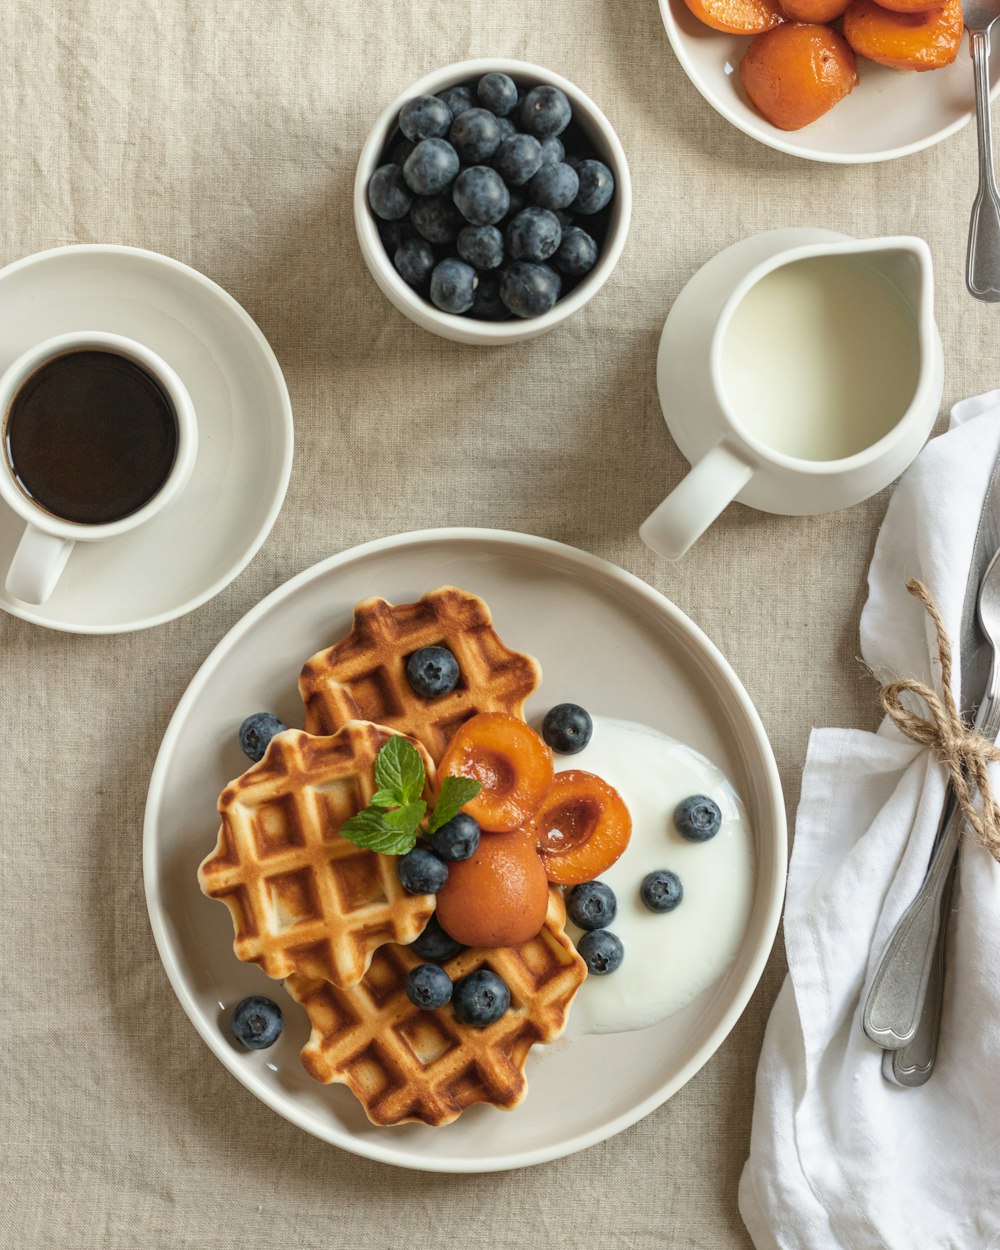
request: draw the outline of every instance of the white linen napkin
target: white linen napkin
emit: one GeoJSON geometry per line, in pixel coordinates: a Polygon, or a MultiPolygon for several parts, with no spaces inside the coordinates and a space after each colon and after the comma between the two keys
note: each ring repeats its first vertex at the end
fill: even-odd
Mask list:
{"type": "MultiPolygon", "coordinates": [[[[896,1088],[881,1077],[881,1050],[863,1035],[860,1019],[868,987],[891,932],[923,879],[944,799],[946,775],[929,750],[909,742],[886,720],[876,734],[846,729],[817,729],[810,736],[788,879],[784,927],[789,970],[767,1026],[758,1072],[751,1144],[739,1191],[740,1212],[758,1250],[932,1250],[984,1250],[1000,1246],[1000,867],[969,834],[964,838],[948,945],[947,978],[937,1066],[930,1082],[916,1089],[896,1088]]],[[[939,686],[940,668],[925,611],[904,587],[914,575],[930,586],[953,644],[955,694],[961,680],[958,643],[967,575],[983,499],[1000,444],[1000,390],[957,404],[949,431],[929,443],[901,480],[886,511],[869,574],[869,595],[861,620],[861,653],[881,681],[903,676],[939,686]]]]}

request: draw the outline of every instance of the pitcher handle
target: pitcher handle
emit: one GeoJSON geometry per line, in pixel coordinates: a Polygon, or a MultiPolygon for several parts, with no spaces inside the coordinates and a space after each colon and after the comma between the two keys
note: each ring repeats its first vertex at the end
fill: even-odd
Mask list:
{"type": "Polygon", "coordinates": [[[46,602],[52,594],[75,544],[73,540],[57,537],[44,532],[32,525],[28,525],[18,546],[6,577],[5,586],[8,593],[25,603],[39,605],[46,602]]]}
{"type": "Polygon", "coordinates": [[[752,476],[753,467],[725,442],[720,442],[701,459],[681,482],[649,516],[639,529],[640,537],[654,552],[673,560],[681,558],[734,498],[752,476]]]}

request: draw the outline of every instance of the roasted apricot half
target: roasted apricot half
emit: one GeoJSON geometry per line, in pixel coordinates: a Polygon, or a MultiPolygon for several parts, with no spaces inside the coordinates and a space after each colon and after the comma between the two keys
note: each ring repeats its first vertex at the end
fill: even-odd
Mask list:
{"type": "Polygon", "coordinates": [[[532,816],[551,786],[553,774],[552,753],[536,732],[517,717],[504,713],[479,713],[463,723],[453,736],[437,768],[438,777],[463,776],[479,781],[483,790],[463,808],[487,833],[507,832],[520,828],[532,816]]]}
{"type": "Polygon", "coordinates": [[[632,824],[629,810],[617,791],[601,778],[581,770],[569,770],[555,774],[551,789],[530,824],[530,830],[549,881],[563,885],[575,885],[597,878],[619,858],[629,842],[632,824]]]}
{"type": "MultiPolygon", "coordinates": [[[[834,21],[844,13],[850,0],[781,0],[781,7],[786,17],[792,21],[808,23],[825,23],[834,21]]],[[[921,0],[924,4],[927,0],[921,0]]]]}
{"type": "Polygon", "coordinates": [[[941,7],[922,12],[893,12],[870,0],[853,0],[844,14],[843,25],[844,36],[857,54],[875,62],[900,70],[927,71],[944,67],[954,61],[962,42],[963,20],[960,0],[949,0],[941,7]]]}
{"type": "Polygon", "coordinates": [[[695,17],[711,28],[728,33],[747,35],[757,34],[775,27],[784,20],[781,4],[776,0],[685,0],[687,6],[695,17]]]}
{"type": "Polygon", "coordinates": [[[548,883],[544,868],[530,836],[524,830],[492,835],[481,840],[477,849],[469,859],[450,863],[447,880],[436,896],[436,914],[438,922],[448,935],[467,946],[494,947],[518,945],[536,936],[545,921],[548,898],[548,883]]]}
{"type": "Polygon", "coordinates": [[[740,64],[739,71],[742,84],[753,106],[770,123],[783,130],[796,130],[816,120],[847,95],[858,82],[855,56],[845,40],[828,26],[804,23],[786,23],[753,39],[740,64]]]}

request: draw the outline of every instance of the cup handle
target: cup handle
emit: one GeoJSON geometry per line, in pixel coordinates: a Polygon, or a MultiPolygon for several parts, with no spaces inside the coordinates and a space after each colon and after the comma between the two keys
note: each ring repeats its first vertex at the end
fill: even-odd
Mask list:
{"type": "Polygon", "coordinates": [[[753,467],[725,442],[720,442],[701,459],[681,482],[648,517],[639,530],[640,537],[654,552],[673,560],[681,558],[734,498],[752,476],[753,467]]]}
{"type": "Polygon", "coordinates": [[[31,525],[27,525],[7,574],[5,585],[8,593],[23,602],[36,605],[46,602],[52,594],[74,546],[74,541],[50,535],[31,525]]]}

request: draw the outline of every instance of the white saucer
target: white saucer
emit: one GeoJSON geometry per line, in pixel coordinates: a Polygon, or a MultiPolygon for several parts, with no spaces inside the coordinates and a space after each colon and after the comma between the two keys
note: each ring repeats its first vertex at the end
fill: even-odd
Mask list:
{"type": "MultiPolygon", "coordinates": [[[[112,245],[78,245],[41,252],[0,269],[0,372],[35,342],[72,330],[99,330],[124,334],[148,345],[176,369],[192,397],[199,423],[199,455],[191,481],[176,503],[135,532],[101,543],[77,544],[52,598],[41,606],[23,604],[0,587],[0,609],[47,627],[74,633],[115,633],[150,627],[185,614],[217,594],[244,569],[269,534],[285,496],[291,469],[293,442],[291,405],[280,367],[266,339],[246,311],[218,285],[181,262],[144,250],[112,245]]],[[[9,567],[24,524],[0,503],[0,571],[9,567]]]]}

